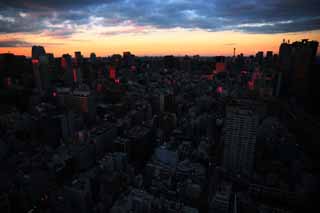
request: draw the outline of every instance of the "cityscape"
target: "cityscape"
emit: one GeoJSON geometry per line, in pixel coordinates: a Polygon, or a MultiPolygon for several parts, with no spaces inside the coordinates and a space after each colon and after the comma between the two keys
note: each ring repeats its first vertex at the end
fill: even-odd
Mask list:
{"type": "Polygon", "coordinates": [[[187,0],[157,1],[109,0],[93,1],[24,1],[17,0],[10,3],[0,1],[0,213],[225,213],[286,213],[319,212],[318,199],[320,195],[320,111],[318,82],[320,78],[320,49],[319,3],[310,6],[302,1],[270,1],[262,6],[256,1],[217,0],[213,5],[200,0],[198,4],[187,0]],[[212,7],[220,10],[212,15],[208,8],[212,7]],[[211,38],[218,38],[212,50],[211,38]],[[103,31],[103,38],[97,35],[98,29],[103,31]],[[250,38],[241,44],[242,36],[250,38]],[[252,14],[244,15],[249,7],[252,14]],[[109,8],[110,14],[101,13],[109,8]],[[110,38],[108,47],[105,38],[110,38]]]}

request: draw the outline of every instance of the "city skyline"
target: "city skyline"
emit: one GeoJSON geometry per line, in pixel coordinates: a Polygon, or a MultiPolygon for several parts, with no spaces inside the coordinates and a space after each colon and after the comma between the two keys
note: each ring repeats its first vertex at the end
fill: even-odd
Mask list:
{"type": "Polygon", "coordinates": [[[171,55],[160,57],[138,57],[135,52],[125,52],[107,57],[98,57],[93,52],[88,59],[78,50],[72,54],[54,55],[44,46],[39,45],[29,48],[33,58],[5,53],[0,55],[0,157],[1,161],[0,188],[0,213],[107,213],[223,213],[274,212],[297,213],[314,211],[319,195],[319,156],[320,126],[319,97],[320,61],[315,59],[319,42],[306,39],[300,40],[285,40],[279,42],[279,56],[270,51],[265,52],[259,51],[254,56],[238,55],[234,57],[217,56],[209,57],[178,57],[171,55]]]}
{"type": "Polygon", "coordinates": [[[45,46],[48,51],[60,56],[65,53],[71,54],[75,51],[81,51],[86,58],[94,51],[99,56],[103,56],[130,51],[139,56],[165,55],[169,54],[178,55],[202,55],[206,56],[219,55],[233,56],[233,48],[236,48],[236,54],[242,53],[246,55],[254,54],[259,51],[271,51],[278,53],[278,47],[283,39],[294,41],[307,38],[319,41],[320,35],[319,14],[318,16],[319,7],[316,1],[283,1],[279,2],[271,0],[260,4],[256,1],[236,1],[232,0],[222,1],[217,0],[211,2],[199,1],[195,2],[184,0],[156,1],[109,0],[93,1],[79,1],[75,2],[67,1],[37,1],[33,0],[23,1],[17,0],[10,3],[0,2],[0,53],[10,52],[15,54],[31,56],[30,47],[35,44],[45,46]]]}

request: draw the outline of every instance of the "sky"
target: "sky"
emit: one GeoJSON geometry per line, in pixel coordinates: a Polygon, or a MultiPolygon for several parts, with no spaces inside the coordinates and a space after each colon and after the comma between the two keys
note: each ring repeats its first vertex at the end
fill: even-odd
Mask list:
{"type": "Polygon", "coordinates": [[[0,53],[10,52],[15,54],[31,56],[31,45],[43,45],[47,52],[54,53],[57,58],[65,53],[73,54],[77,50],[81,51],[85,56],[89,56],[91,52],[95,52],[98,56],[105,56],[130,50],[135,55],[165,55],[169,54],[180,55],[232,55],[235,47],[237,53],[254,54],[258,51],[274,51],[276,54],[283,39],[294,41],[306,38],[320,41],[320,5],[319,0],[266,0],[262,1],[252,0],[117,0],[0,0],[0,53]]]}

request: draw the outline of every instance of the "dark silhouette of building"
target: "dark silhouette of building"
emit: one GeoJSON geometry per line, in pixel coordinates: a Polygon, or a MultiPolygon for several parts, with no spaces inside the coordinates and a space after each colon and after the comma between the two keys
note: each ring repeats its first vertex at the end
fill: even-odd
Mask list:
{"type": "Polygon", "coordinates": [[[302,100],[306,99],[309,88],[310,76],[311,72],[311,68],[315,61],[315,57],[317,52],[318,45],[318,41],[308,41],[306,38],[301,41],[297,41],[291,44],[285,41],[281,44],[279,54],[279,66],[282,73],[281,91],[282,95],[286,95],[295,96],[302,100]]]}

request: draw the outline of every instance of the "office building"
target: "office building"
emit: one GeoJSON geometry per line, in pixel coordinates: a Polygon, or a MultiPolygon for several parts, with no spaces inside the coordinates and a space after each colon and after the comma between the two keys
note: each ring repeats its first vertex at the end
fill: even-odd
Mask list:
{"type": "Polygon", "coordinates": [[[42,58],[43,56],[42,61],[45,62],[46,53],[43,47],[41,46],[33,46],[32,49],[32,55],[33,73],[35,81],[35,86],[39,92],[41,92],[43,88],[41,76],[40,65],[40,55],[42,58]]]}
{"type": "Polygon", "coordinates": [[[282,73],[281,94],[286,95],[295,96],[304,101],[309,91],[309,84],[311,80],[311,72],[312,66],[315,62],[315,59],[319,43],[316,41],[308,41],[308,39],[304,39],[301,41],[297,41],[291,44],[285,41],[281,44],[279,52],[279,62],[280,70],[282,73]]]}
{"type": "Polygon", "coordinates": [[[71,86],[72,85],[74,81],[73,76],[72,62],[72,58],[71,55],[67,54],[64,54],[61,59],[61,66],[63,73],[63,79],[65,83],[67,86],[71,86]]]}
{"type": "Polygon", "coordinates": [[[95,63],[97,58],[96,59],[96,54],[95,53],[91,53],[90,56],[90,61],[91,63],[95,63]]]}
{"type": "Polygon", "coordinates": [[[223,138],[224,148],[223,165],[227,172],[235,174],[239,173],[242,174],[249,175],[253,172],[256,137],[256,133],[258,122],[258,117],[256,113],[251,108],[252,106],[245,104],[236,106],[228,106],[227,108],[225,125],[224,126],[224,134],[223,138]]]}
{"type": "Polygon", "coordinates": [[[293,64],[292,70],[293,74],[292,72],[291,92],[299,97],[304,98],[308,95],[309,83],[311,79],[310,78],[311,69],[312,65],[315,61],[315,57],[317,52],[318,44],[320,44],[316,41],[309,41],[305,39],[300,42],[296,42],[292,43],[292,66],[293,64]]]}

